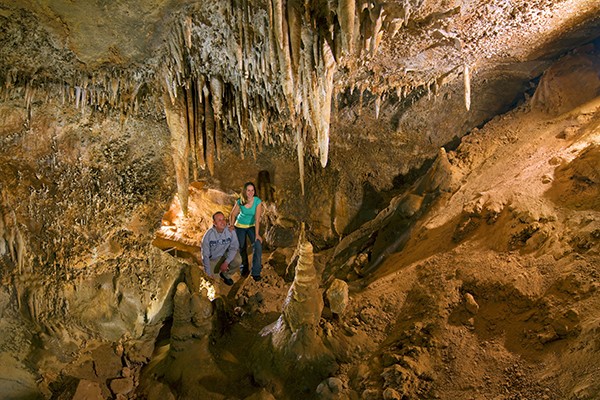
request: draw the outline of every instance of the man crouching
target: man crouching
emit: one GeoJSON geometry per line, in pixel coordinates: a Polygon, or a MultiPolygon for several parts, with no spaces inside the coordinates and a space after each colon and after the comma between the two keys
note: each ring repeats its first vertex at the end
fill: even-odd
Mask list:
{"type": "Polygon", "coordinates": [[[232,273],[238,269],[241,263],[241,257],[239,253],[239,244],[236,234],[227,229],[227,221],[223,213],[219,211],[213,214],[213,227],[208,230],[203,237],[201,247],[202,261],[206,273],[213,279],[215,274],[218,270],[219,275],[226,285],[233,286],[233,281],[231,278],[232,273]]]}

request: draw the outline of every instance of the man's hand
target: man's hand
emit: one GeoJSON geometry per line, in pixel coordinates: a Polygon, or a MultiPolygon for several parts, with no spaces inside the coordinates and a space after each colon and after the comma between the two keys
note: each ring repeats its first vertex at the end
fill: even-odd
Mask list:
{"type": "Polygon", "coordinates": [[[220,271],[222,272],[226,272],[228,269],[228,267],[229,263],[225,262],[223,262],[220,267],[220,271]]]}

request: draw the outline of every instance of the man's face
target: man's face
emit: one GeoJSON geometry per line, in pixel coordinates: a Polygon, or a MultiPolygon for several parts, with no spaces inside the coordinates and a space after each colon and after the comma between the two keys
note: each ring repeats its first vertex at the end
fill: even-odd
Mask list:
{"type": "Polygon", "coordinates": [[[219,233],[223,231],[225,228],[227,223],[225,218],[223,214],[218,214],[213,218],[214,225],[219,233]]]}

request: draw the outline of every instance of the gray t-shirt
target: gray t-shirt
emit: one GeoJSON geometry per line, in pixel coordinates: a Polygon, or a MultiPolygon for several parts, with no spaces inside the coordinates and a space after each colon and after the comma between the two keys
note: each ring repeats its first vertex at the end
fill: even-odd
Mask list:
{"type": "Polygon", "coordinates": [[[209,276],[213,276],[213,271],[211,270],[210,263],[211,260],[217,260],[227,253],[225,261],[231,263],[239,249],[239,245],[236,233],[231,231],[226,227],[222,233],[219,233],[213,225],[204,235],[201,246],[202,260],[205,271],[209,276]]]}

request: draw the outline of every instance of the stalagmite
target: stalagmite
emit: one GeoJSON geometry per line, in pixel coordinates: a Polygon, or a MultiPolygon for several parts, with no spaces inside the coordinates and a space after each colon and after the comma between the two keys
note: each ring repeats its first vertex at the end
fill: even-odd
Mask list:
{"type": "Polygon", "coordinates": [[[211,353],[211,346],[210,335],[214,325],[215,317],[212,304],[208,298],[206,290],[191,292],[185,282],[179,282],[173,297],[173,315],[170,339],[167,353],[156,353],[140,377],[141,385],[148,393],[144,393],[144,399],[153,400],[175,399],[171,391],[158,391],[152,387],[167,384],[180,395],[176,398],[213,399],[224,398],[220,393],[213,392],[214,387],[211,382],[224,380],[225,376],[211,353]]]}
{"type": "Polygon", "coordinates": [[[331,353],[324,345],[317,333],[319,323],[324,305],[322,294],[319,285],[320,281],[314,265],[313,245],[305,238],[304,229],[303,225],[296,252],[298,259],[294,280],[285,299],[282,313],[278,320],[261,331],[261,336],[269,338],[268,342],[276,367],[283,368],[280,370],[293,375],[299,371],[324,372],[335,368],[335,362],[331,353]]]}
{"type": "Polygon", "coordinates": [[[171,351],[180,351],[181,342],[194,338],[202,338],[208,336],[211,330],[213,323],[212,318],[212,306],[205,293],[190,293],[188,286],[184,282],[180,282],[177,286],[173,301],[173,322],[171,330],[171,351]]]}
{"type": "Polygon", "coordinates": [[[466,63],[464,66],[463,79],[464,77],[464,98],[466,110],[468,111],[470,110],[471,100],[471,82],[470,69],[469,67],[466,63]]]}

